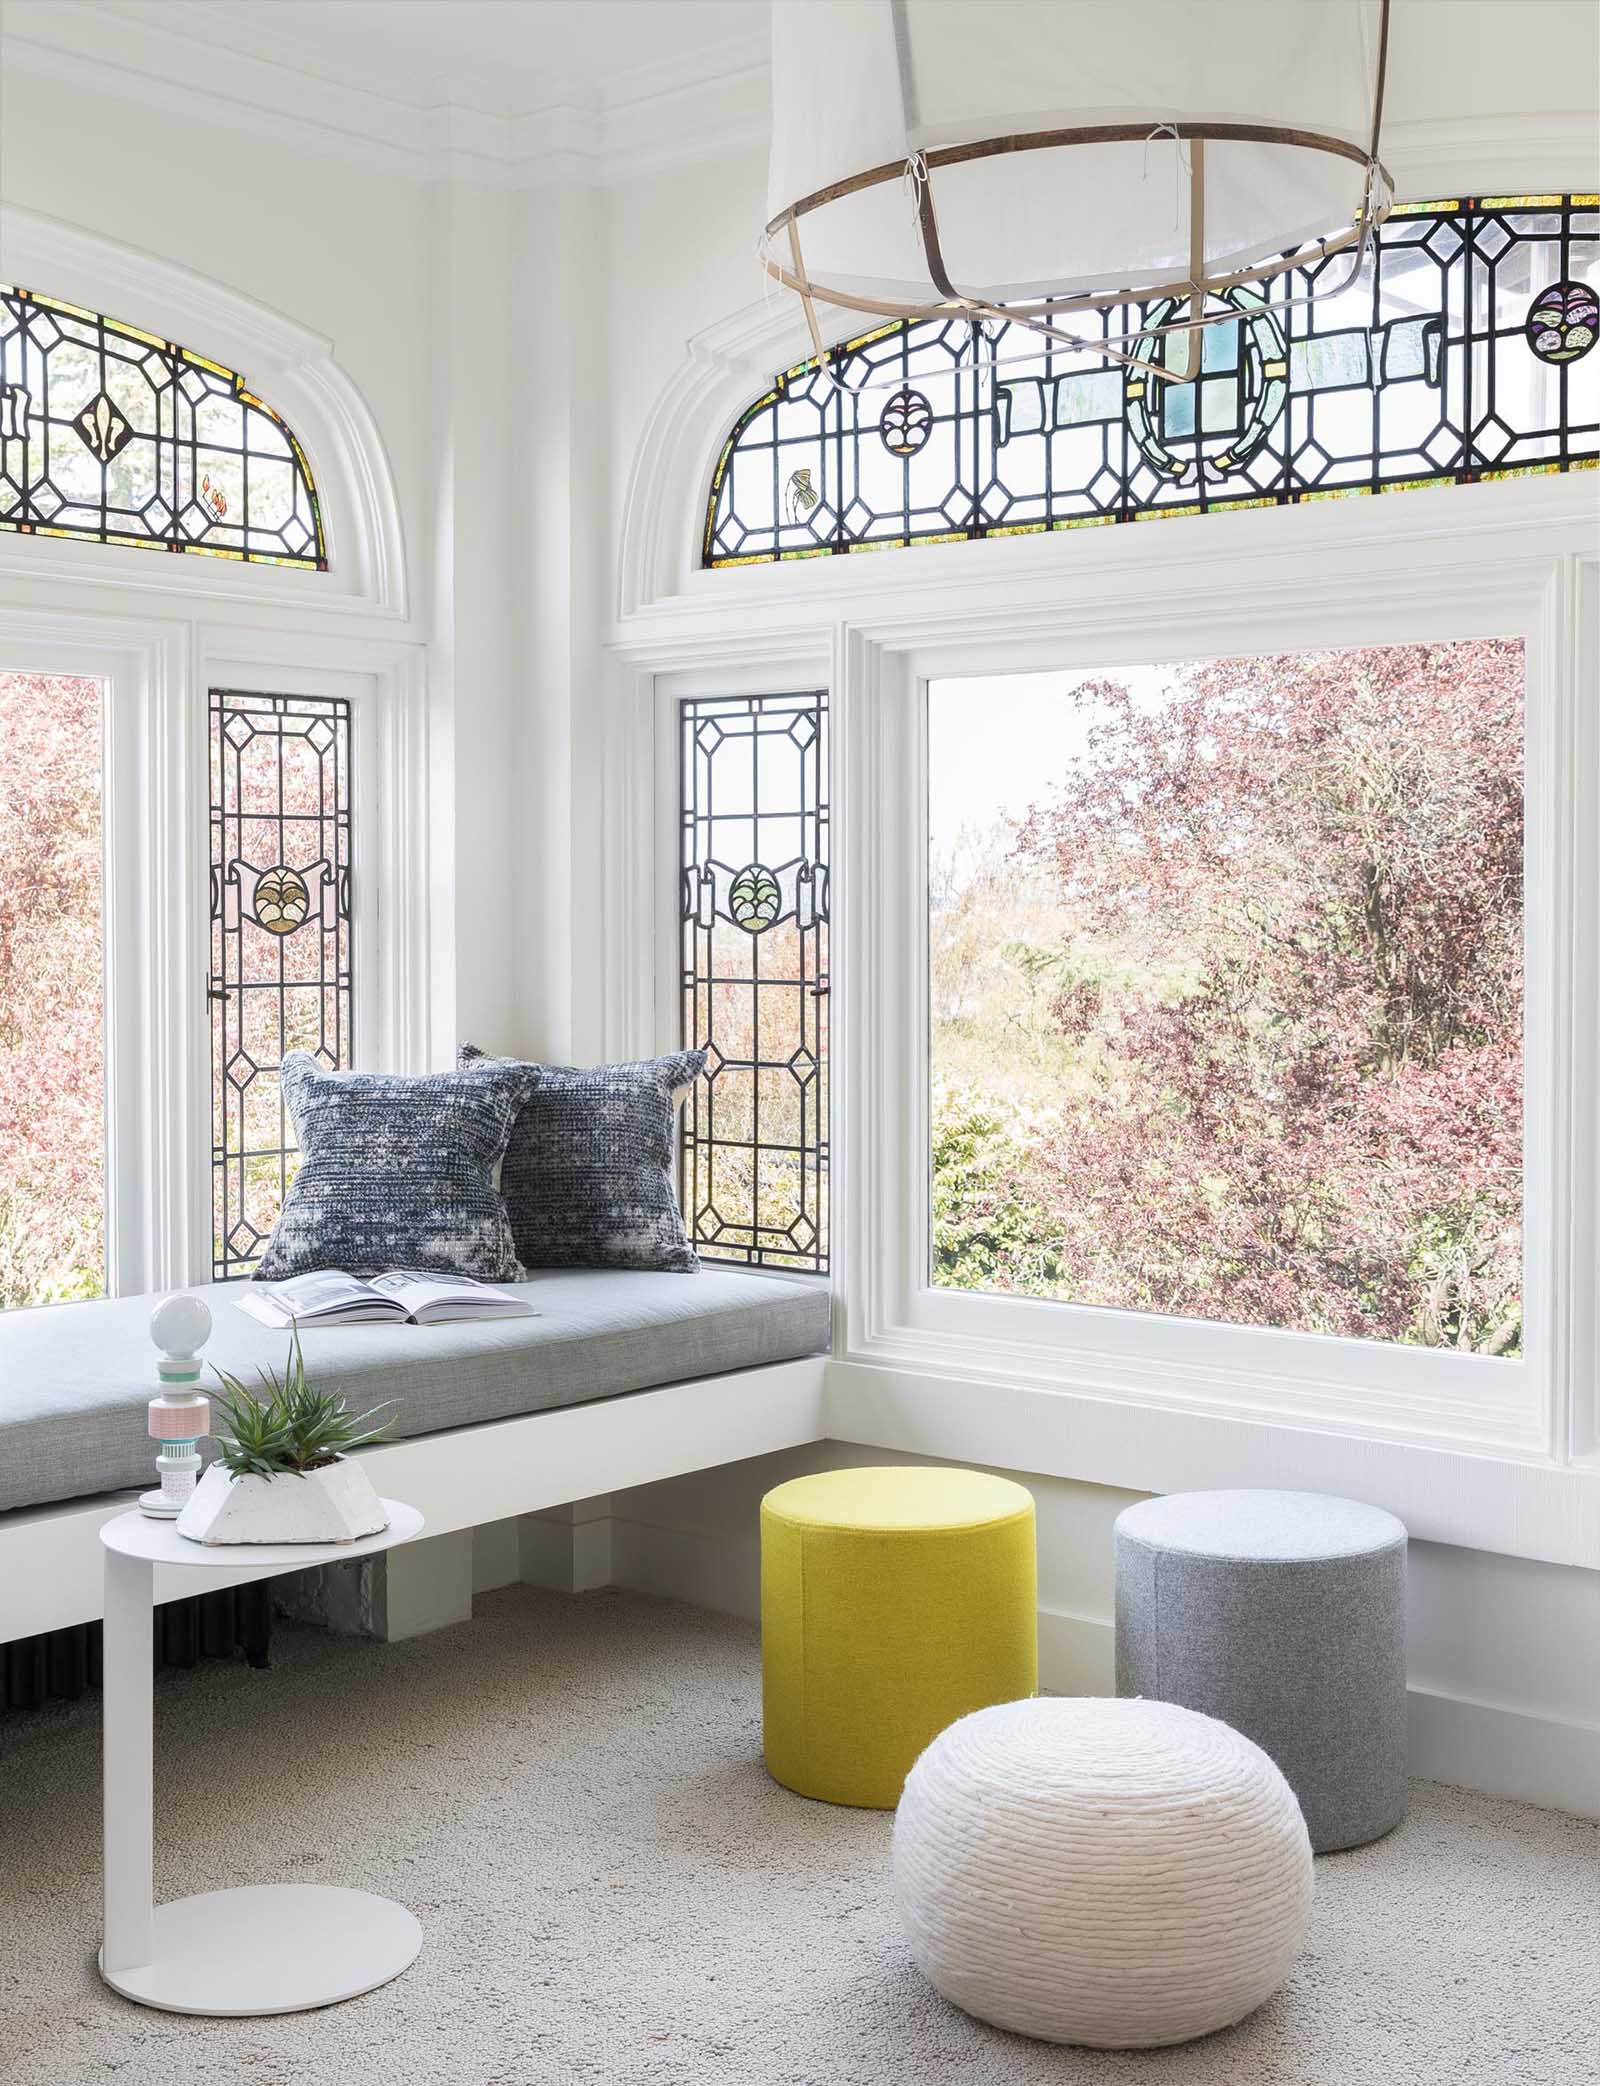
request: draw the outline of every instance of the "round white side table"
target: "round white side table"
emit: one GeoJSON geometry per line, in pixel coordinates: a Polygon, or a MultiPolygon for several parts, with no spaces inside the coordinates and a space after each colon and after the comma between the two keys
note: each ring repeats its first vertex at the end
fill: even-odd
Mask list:
{"type": "Polygon", "coordinates": [[[424,1518],[411,1506],[385,1499],[390,1525],[378,1534],[346,1544],[204,1545],[179,1535],[174,1525],[130,1510],[107,1521],[99,1530],[105,1553],[103,1688],[104,1744],[104,1939],[98,1962],[105,1982],[131,2000],[168,2011],[215,2016],[263,2015],[310,2009],[353,1997],[393,1979],[413,1962],[422,1945],[422,1929],[408,1908],[368,1892],[324,1886],[270,1885],[205,1893],[160,1905],[153,1904],[153,1596],[156,1565],[221,1569],[261,1576],[372,1555],[416,1538],[424,1518]]]}

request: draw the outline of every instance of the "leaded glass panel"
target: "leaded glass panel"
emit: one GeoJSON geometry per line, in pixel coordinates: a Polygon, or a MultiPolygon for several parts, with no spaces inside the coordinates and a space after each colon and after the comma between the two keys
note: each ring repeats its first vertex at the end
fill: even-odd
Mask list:
{"type": "Polygon", "coordinates": [[[71,538],[318,570],[328,565],[320,509],[310,468],[294,433],[237,373],[172,341],[32,291],[0,288],[0,531],[71,538]]]}
{"type": "Polygon", "coordinates": [[[825,1272],[828,1264],[828,770],[826,697],[815,693],[690,700],[682,705],[680,752],[683,1041],[708,1052],[708,1066],[684,1108],[681,1196],[696,1251],[706,1258],[825,1272]]]}
{"type": "Polygon", "coordinates": [[[330,1069],[349,1065],[351,1045],[351,706],[347,699],[213,691],[211,699],[211,976],[213,1132],[214,1274],[219,1281],[246,1274],[257,1264],[295,1170],[296,1145],[277,1074],[286,1051],[306,1048],[330,1069]]]}
{"type": "MultiPolygon", "coordinates": [[[[1229,293],[1237,319],[1207,331],[1198,380],[1180,385],[1110,366],[1009,324],[935,320],[889,324],[786,372],[740,416],[714,472],[701,554],[708,567],[1263,505],[1594,466],[1600,447],[1600,197],[1465,198],[1402,207],[1376,231],[1374,260],[1352,281],[1348,254],[1289,272],[1271,304],[1254,288],[1229,293]]],[[[1103,339],[1135,332],[1142,355],[1181,355],[1181,338],[1150,331],[1182,315],[1171,299],[1072,315],[1069,330],[1103,339]]]]}

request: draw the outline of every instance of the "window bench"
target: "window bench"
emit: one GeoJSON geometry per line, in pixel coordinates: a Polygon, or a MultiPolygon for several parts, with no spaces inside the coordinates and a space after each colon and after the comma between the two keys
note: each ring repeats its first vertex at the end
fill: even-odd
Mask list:
{"type": "MultiPolygon", "coordinates": [[[[379,1490],[417,1505],[431,1538],[822,1438],[824,1354],[829,1339],[830,1301],[822,1283],[708,1267],[696,1275],[595,1271],[541,1273],[522,1286],[540,1315],[477,1325],[330,1327],[302,1334],[307,1363],[319,1386],[344,1393],[354,1410],[393,1400],[395,1438],[361,1453],[379,1490]]],[[[145,1407],[156,1386],[147,1318],[158,1297],[143,1296],[0,1315],[0,1643],[101,1615],[99,1525],[153,1482],[154,1447],[145,1431],[145,1407]]],[[[214,1329],[203,1358],[248,1381],[264,1366],[281,1367],[287,1341],[236,1309],[234,1285],[198,1290],[213,1309],[214,1329]]],[[[157,1574],[157,1600],[192,1592],[178,1574],[157,1574]]],[[[217,1573],[218,1587],[254,1576],[217,1573]]]]}

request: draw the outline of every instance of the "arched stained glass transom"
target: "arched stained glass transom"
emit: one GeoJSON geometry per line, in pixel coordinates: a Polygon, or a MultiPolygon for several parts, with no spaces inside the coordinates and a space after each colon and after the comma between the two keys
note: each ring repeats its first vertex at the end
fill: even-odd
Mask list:
{"type": "Polygon", "coordinates": [[[0,288],[0,531],[80,539],[314,570],[328,568],[323,526],[313,477],[300,444],[280,416],[227,367],[152,333],[28,290],[0,288]]]}
{"type": "MultiPolygon", "coordinates": [[[[1164,383],[1006,325],[937,320],[892,323],[781,374],[738,418],[712,475],[701,561],[715,567],[1046,530],[1593,466],[1600,446],[1600,196],[1463,198],[1400,207],[1375,233],[1375,258],[1353,281],[1347,254],[1290,273],[1270,305],[1251,289],[1231,293],[1237,320],[1208,329],[1196,382],[1164,383]]],[[[1175,316],[1170,300],[1073,315],[1070,327],[1106,338],[1160,326],[1175,316]]],[[[1140,351],[1182,357],[1185,337],[1144,331],[1140,351]]]]}

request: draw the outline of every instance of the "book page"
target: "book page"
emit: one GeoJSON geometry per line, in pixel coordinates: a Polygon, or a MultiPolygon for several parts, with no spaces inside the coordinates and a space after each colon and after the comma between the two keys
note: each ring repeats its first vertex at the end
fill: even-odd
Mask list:
{"type": "Polygon", "coordinates": [[[412,1316],[421,1318],[425,1313],[437,1319],[455,1316],[468,1317],[484,1313],[500,1315],[519,1314],[524,1307],[522,1301],[509,1292],[465,1277],[403,1270],[395,1270],[373,1279],[369,1288],[395,1300],[412,1316]]]}
{"type": "Polygon", "coordinates": [[[379,1299],[375,1295],[376,1285],[369,1285],[343,1272],[330,1270],[312,1272],[276,1282],[258,1282],[252,1286],[265,1300],[297,1319],[303,1320],[357,1305],[370,1306],[379,1299]]]}

